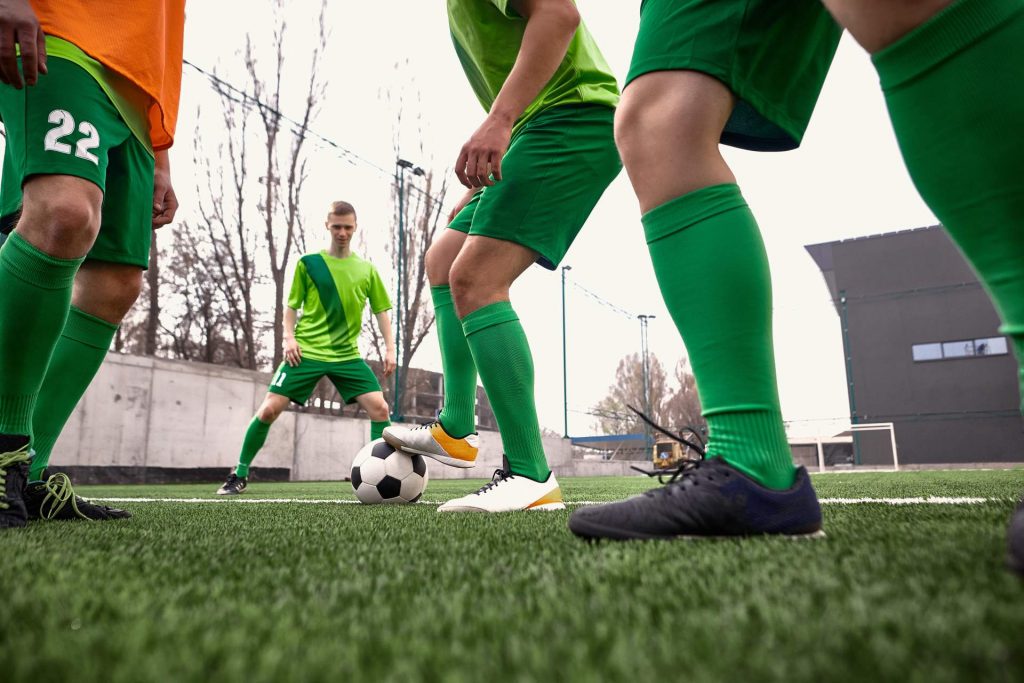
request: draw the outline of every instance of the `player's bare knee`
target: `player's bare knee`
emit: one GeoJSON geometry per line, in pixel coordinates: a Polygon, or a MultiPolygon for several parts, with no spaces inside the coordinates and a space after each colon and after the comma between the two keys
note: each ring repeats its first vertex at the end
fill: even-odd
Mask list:
{"type": "Polygon", "coordinates": [[[142,288],[142,270],[137,268],[121,268],[110,270],[105,276],[108,280],[108,286],[106,290],[108,296],[107,305],[111,314],[121,319],[128,313],[137,300],[142,288]]]}
{"type": "Polygon", "coordinates": [[[389,416],[389,407],[386,401],[382,397],[366,406],[367,416],[373,421],[379,422],[388,420],[389,416]]]}
{"type": "Polygon", "coordinates": [[[449,283],[449,275],[452,264],[451,260],[444,251],[432,245],[427,251],[424,257],[425,261],[425,268],[428,280],[431,286],[437,286],[449,283]]]}
{"type": "Polygon", "coordinates": [[[823,0],[823,3],[839,24],[845,28],[865,50],[873,54],[889,46],[951,4],[954,0],[903,0],[899,3],[888,0],[823,0]]]}
{"type": "Polygon", "coordinates": [[[31,180],[25,186],[23,211],[18,226],[18,232],[29,241],[46,253],[58,258],[80,258],[88,252],[94,242],[99,231],[102,196],[98,188],[91,184],[83,185],[76,183],[41,183],[31,180]]]}
{"type": "Polygon", "coordinates": [[[450,272],[450,282],[452,295],[457,314],[462,317],[486,304],[496,288],[496,283],[490,281],[486,273],[482,273],[478,268],[470,267],[463,263],[457,261],[450,272]]]}
{"type": "Polygon", "coordinates": [[[269,401],[264,401],[264,402],[257,411],[256,416],[262,423],[269,424],[275,422],[283,411],[283,407],[280,407],[269,401]]]}

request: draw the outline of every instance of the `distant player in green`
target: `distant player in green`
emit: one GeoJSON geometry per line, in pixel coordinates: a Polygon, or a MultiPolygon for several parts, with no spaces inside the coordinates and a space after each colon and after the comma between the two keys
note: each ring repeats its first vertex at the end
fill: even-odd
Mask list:
{"type": "Polygon", "coordinates": [[[217,493],[223,495],[237,495],[245,490],[251,463],[265,442],[271,425],[280,415],[290,401],[304,405],[323,376],[329,378],[347,404],[358,403],[371,419],[371,440],[380,438],[382,430],[389,425],[389,410],[377,378],[361,356],[357,344],[367,299],[386,344],[384,375],[389,377],[397,366],[389,313],[391,305],[386,289],[375,267],[351,251],[351,240],[357,228],[355,209],[348,202],[334,202],[325,224],[331,235],[330,249],[301,257],[297,265],[284,316],[284,360],[272,379],[268,392],[252,421],[244,439],[238,464],[217,493]]]}
{"type": "Polygon", "coordinates": [[[431,286],[444,372],[444,405],[436,423],[417,429],[389,427],[383,437],[392,445],[458,467],[472,467],[478,452],[475,418],[475,390],[478,371],[497,420],[508,463],[489,484],[473,494],[444,503],[440,511],[562,510],[561,491],[544,454],[534,398],[534,370],[528,341],[510,301],[509,286],[534,262],[554,270],[608,185],[622,168],[613,140],[613,117],[619,94],[616,81],[571,0],[447,0],[449,24],[458,57],[477,97],[489,115],[461,150],[454,171],[469,190],[458,204],[448,227],[426,254],[426,269],[431,286]]]}
{"type": "MultiPolygon", "coordinates": [[[[709,429],[708,460],[686,468],[665,487],[626,501],[574,511],[569,528],[583,537],[616,539],[771,534],[803,536],[820,534],[821,510],[804,468],[794,468],[781,419],[772,346],[771,281],[760,231],[719,148],[719,142],[754,150],[785,150],[799,146],[839,40],[842,25],[872,55],[903,156],[919,192],[971,263],[994,300],[1020,360],[1024,360],[1024,168],[1024,0],[786,0],[645,0],[641,5],[640,30],[615,129],[619,149],[640,202],[649,249],[662,293],[689,353],[709,429]]],[[[1010,527],[1009,564],[1024,574],[1024,502],[1010,527]]]]}

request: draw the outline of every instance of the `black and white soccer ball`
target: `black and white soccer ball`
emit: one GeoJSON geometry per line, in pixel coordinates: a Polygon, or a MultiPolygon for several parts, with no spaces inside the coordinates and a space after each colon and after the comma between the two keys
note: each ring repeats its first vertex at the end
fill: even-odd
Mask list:
{"type": "Polygon", "coordinates": [[[381,438],[367,443],[357,454],[353,462],[351,473],[351,482],[357,498],[364,504],[395,503],[413,503],[420,499],[428,481],[427,467],[423,456],[410,454],[394,449],[381,438]]]}

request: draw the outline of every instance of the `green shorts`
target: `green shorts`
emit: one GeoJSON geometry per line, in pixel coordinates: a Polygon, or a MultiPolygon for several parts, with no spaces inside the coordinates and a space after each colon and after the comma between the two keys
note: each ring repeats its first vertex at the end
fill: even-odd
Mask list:
{"type": "Polygon", "coordinates": [[[561,105],[537,114],[516,132],[502,161],[502,180],[478,193],[447,227],[472,235],[480,235],[518,243],[538,253],[538,263],[552,271],[562,259],[603,193],[622,168],[613,135],[614,110],[606,105],[561,105]]]}
{"type": "Polygon", "coordinates": [[[725,144],[757,151],[783,151],[799,147],[841,37],[841,30],[819,0],[642,0],[640,27],[626,84],[646,73],[669,70],[697,70],[719,79],[736,94],[738,102],[720,140],[725,144]]]}
{"type": "Polygon", "coordinates": [[[99,84],[80,66],[66,59],[52,58],[48,61],[48,74],[41,75],[36,85],[18,89],[0,83],[0,116],[6,129],[6,149],[0,186],[0,231],[11,232],[21,210],[23,182],[32,175],[72,175],[94,182],[104,193],[100,233],[87,258],[147,268],[151,240],[154,173],[154,157],[134,135],[99,84]]]}
{"type": "Polygon", "coordinates": [[[363,359],[339,362],[327,362],[304,358],[294,368],[283,362],[277,371],[268,389],[270,393],[282,395],[299,404],[305,404],[311,395],[321,378],[328,377],[347,405],[355,402],[356,397],[370,392],[381,391],[381,387],[374,373],[363,359]]]}

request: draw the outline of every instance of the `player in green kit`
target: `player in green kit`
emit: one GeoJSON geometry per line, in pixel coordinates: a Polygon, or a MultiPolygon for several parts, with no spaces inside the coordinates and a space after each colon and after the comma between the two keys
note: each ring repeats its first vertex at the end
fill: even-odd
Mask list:
{"type": "Polygon", "coordinates": [[[597,202],[622,167],[613,141],[613,116],[619,97],[616,81],[571,0],[447,0],[449,24],[457,55],[487,117],[461,150],[454,170],[468,189],[447,228],[426,254],[426,269],[431,286],[444,372],[444,404],[436,422],[418,429],[388,427],[383,436],[391,445],[459,467],[471,467],[476,457],[475,391],[478,371],[496,417],[508,463],[485,488],[441,505],[440,511],[472,511],[551,510],[564,508],[558,483],[547,465],[534,400],[534,373],[530,348],[509,296],[510,285],[534,262],[554,270],[597,202]]]}
{"type": "MultiPolygon", "coordinates": [[[[819,535],[822,515],[805,470],[793,467],[779,408],[772,344],[770,278],[759,229],[719,151],[719,142],[755,150],[784,150],[798,146],[838,43],[842,24],[869,51],[879,74],[901,150],[918,190],[973,266],[993,298],[1020,359],[1024,357],[1024,137],[1019,124],[1024,118],[1024,0],[825,0],[646,0],[641,7],[640,30],[616,126],[617,143],[640,202],[649,249],[664,298],[689,352],[709,429],[708,460],[682,470],[668,486],[623,502],[577,510],[570,519],[570,529],[588,538],[642,538],[766,534],[819,535]]],[[[1009,564],[1024,573],[1024,504],[1011,522],[1009,564]]]]}
{"type": "Polygon", "coordinates": [[[329,377],[346,403],[358,403],[371,419],[371,439],[380,438],[382,430],[389,424],[389,410],[377,379],[360,354],[357,343],[367,299],[386,344],[384,375],[389,377],[397,366],[389,313],[391,302],[375,266],[351,252],[351,240],[357,228],[356,210],[348,202],[333,202],[325,225],[331,236],[330,249],[301,257],[297,265],[284,316],[284,360],[274,376],[264,400],[252,420],[244,438],[238,464],[217,492],[221,495],[238,495],[246,489],[250,465],[265,442],[271,425],[291,401],[303,405],[323,377],[329,377]]]}

